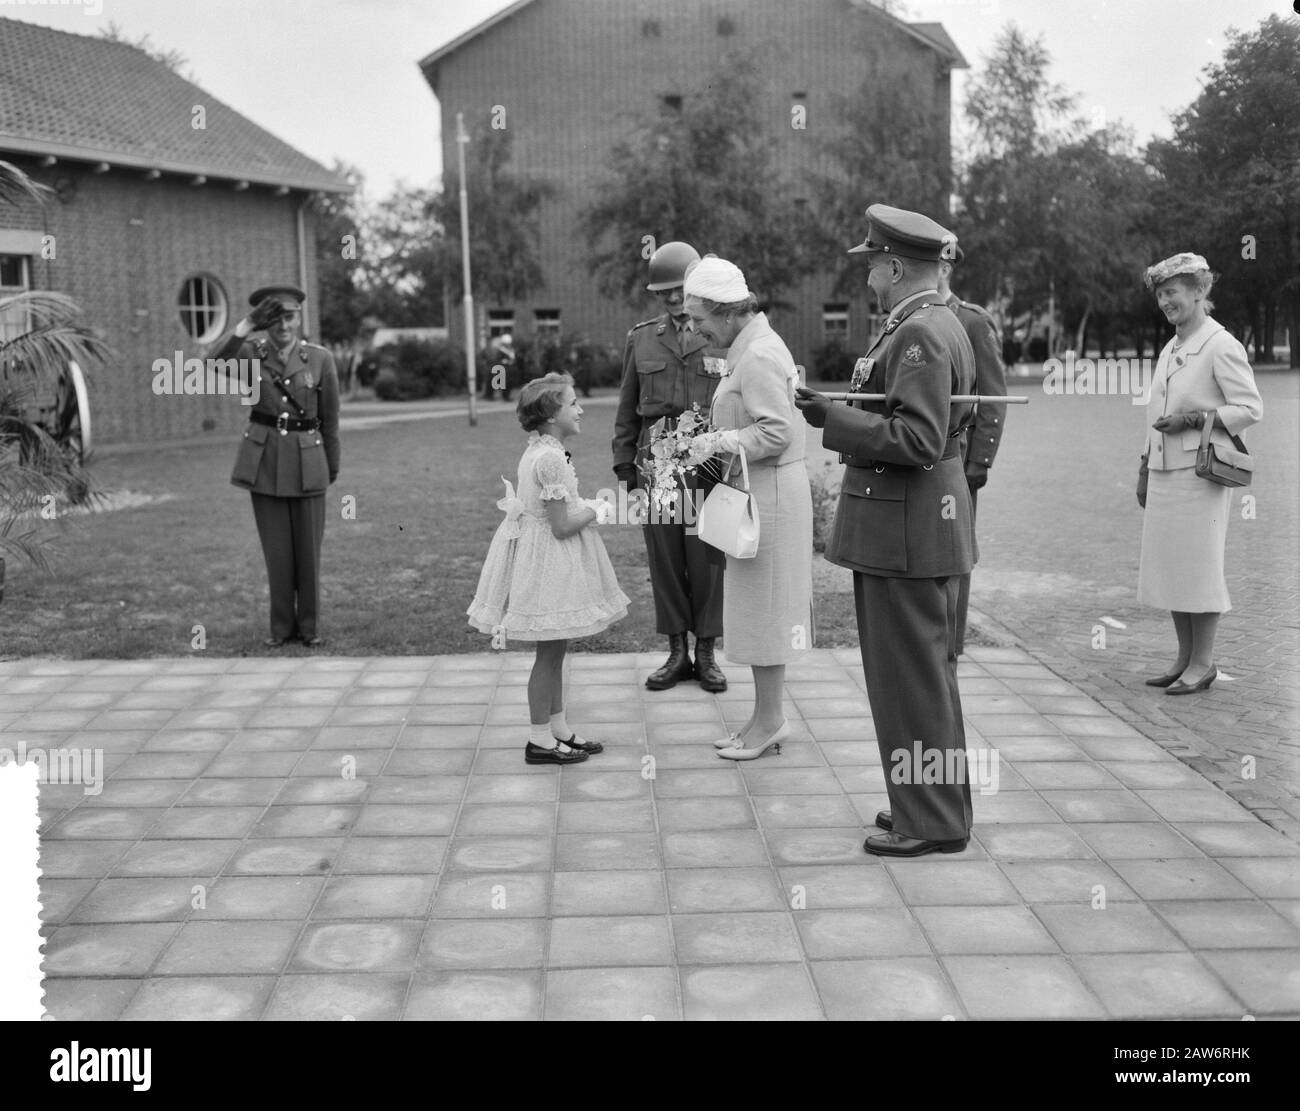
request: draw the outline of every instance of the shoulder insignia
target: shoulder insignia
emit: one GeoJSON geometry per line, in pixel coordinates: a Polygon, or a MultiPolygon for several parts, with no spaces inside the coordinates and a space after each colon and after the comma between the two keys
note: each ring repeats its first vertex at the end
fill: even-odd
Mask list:
{"type": "Polygon", "coordinates": [[[905,350],[903,358],[905,363],[910,366],[919,367],[926,365],[922,348],[919,344],[914,343],[905,350]]]}
{"type": "Polygon", "coordinates": [[[658,322],[658,317],[636,323],[630,331],[629,334],[647,326],[652,325],[658,322]]]}

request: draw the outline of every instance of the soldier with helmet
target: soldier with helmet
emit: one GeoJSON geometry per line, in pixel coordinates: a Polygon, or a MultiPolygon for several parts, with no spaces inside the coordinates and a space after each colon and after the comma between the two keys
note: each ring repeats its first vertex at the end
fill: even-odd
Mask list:
{"type": "MultiPolygon", "coordinates": [[[[954,266],[964,260],[964,252],[959,245],[954,248],[954,258],[941,260],[938,287],[941,296],[956,314],[971,343],[974,352],[976,377],[974,393],[983,396],[1006,396],[1006,386],[1000,334],[995,318],[982,306],[961,300],[951,289],[950,280],[954,266]]],[[[977,409],[973,424],[962,438],[962,454],[974,521],[977,511],[977,493],[987,482],[988,473],[998,449],[1004,426],[1005,406],[989,405],[977,409]]],[[[961,578],[958,601],[956,650],[959,655],[963,653],[971,577],[968,573],[961,578]]]]}
{"type": "MultiPolygon", "coordinates": [[[[676,419],[696,404],[707,417],[719,377],[705,365],[706,340],[692,330],[682,292],[687,267],[701,257],[695,249],[682,241],[660,245],[649,260],[649,290],[657,296],[663,311],[659,316],[638,324],[628,333],[613,444],[613,470],[630,491],[638,487],[639,466],[647,460],[651,428],[662,418],[676,419]]],[[[697,679],[705,691],[724,692],[728,683],[715,658],[715,641],[722,633],[724,556],[694,535],[693,522],[680,497],[670,520],[655,513],[643,526],[656,614],[656,630],[669,638],[669,659],[645,681],[650,690],[666,690],[682,680],[697,679]],[[695,654],[692,662],[687,633],[695,633],[695,654]]],[[[687,497],[700,496],[698,479],[687,479],[687,497]]]]}
{"type": "Polygon", "coordinates": [[[325,519],[325,490],[337,477],[340,461],[338,380],[333,358],[326,349],[301,340],[303,291],[287,284],[260,288],[249,297],[253,309],[209,355],[214,360],[253,359],[260,372],[260,392],[242,439],[231,478],[232,484],[249,490],[270,584],[270,635],[264,643],[272,648],[298,637],[309,648],[323,643],[318,631],[320,559],[325,519]],[[255,331],[263,334],[258,340],[248,339],[255,331]]]}

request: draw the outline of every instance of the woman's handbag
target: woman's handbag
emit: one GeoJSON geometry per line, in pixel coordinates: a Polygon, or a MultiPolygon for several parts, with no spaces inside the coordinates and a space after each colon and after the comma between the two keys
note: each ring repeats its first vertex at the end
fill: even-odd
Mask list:
{"type": "Polygon", "coordinates": [[[740,559],[752,558],[757,554],[759,539],[759,522],[757,506],[749,490],[750,484],[745,452],[742,447],[739,452],[744,484],[743,489],[722,481],[715,485],[698,512],[697,533],[701,540],[731,556],[740,559]]]}
{"type": "Polygon", "coordinates": [[[1232,442],[1237,450],[1221,447],[1210,442],[1214,416],[1213,412],[1207,412],[1195,461],[1195,474],[1217,485],[1234,488],[1249,486],[1253,477],[1254,463],[1239,436],[1231,435],[1232,442]]]}

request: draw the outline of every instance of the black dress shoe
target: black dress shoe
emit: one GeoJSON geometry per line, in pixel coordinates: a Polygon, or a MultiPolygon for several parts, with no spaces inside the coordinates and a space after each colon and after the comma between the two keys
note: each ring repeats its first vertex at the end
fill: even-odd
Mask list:
{"type": "Polygon", "coordinates": [[[1218,667],[1212,667],[1210,671],[1200,680],[1194,684],[1187,684],[1180,681],[1168,687],[1165,691],[1166,695],[1184,695],[1207,690],[1218,676],[1218,667]]]}
{"type": "Polygon", "coordinates": [[[885,831],[892,831],[893,827],[892,814],[888,811],[879,811],[875,818],[875,826],[885,831]]]}
{"type": "Polygon", "coordinates": [[[323,637],[316,635],[303,638],[303,643],[305,647],[311,648],[323,646],[325,642],[323,637]]]}
{"type": "Polygon", "coordinates": [[[263,642],[264,647],[280,647],[284,645],[288,638],[283,638],[273,636],[266,638],[263,642]]]}
{"type": "Polygon", "coordinates": [[[589,755],[598,754],[604,750],[602,743],[597,741],[579,741],[574,733],[569,739],[559,742],[576,751],[585,753],[589,755]]]}
{"type": "Polygon", "coordinates": [[[717,663],[714,654],[715,638],[697,638],[695,645],[695,653],[694,676],[705,691],[719,693],[727,690],[727,680],[717,663]]]}
{"type": "Polygon", "coordinates": [[[528,742],[525,751],[525,763],[530,764],[571,764],[585,761],[589,756],[586,752],[578,750],[572,750],[568,752],[561,752],[558,746],[553,749],[546,749],[528,742]]]}
{"type": "Polygon", "coordinates": [[[864,843],[864,850],[874,855],[894,857],[911,857],[925,855],[932,852],[949,853],[963,852],[968,846],[968,838],[942,841],[931,841],[907,837],[892,831],[880,835],[868,837],[864,843]]]}
{"type": "Polygon", "coordinates": [[[1167,688],[1177,680],[1185,668],[1174,672],[1145,680],[1145,685],[1160,688],[1167,688]]]}
{"type": "Polygon", "coordinates": [[[670,649],[668,658],[662,666],[647,678],[645,686],[652,690],[665,690],[674,686],[680,681],[694,678],[695,672],[688,650],[686,633],[669,635],[670,649]]]}

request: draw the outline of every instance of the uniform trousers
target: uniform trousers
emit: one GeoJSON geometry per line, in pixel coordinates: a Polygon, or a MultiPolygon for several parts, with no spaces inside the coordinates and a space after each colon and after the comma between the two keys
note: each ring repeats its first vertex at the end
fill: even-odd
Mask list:
{"type": "Polygon", "coordinates": [[[325,521],[325,494],[302,497],[280,497],[251,493],[253,510],[266,564],[270,589],[270,630],[273,637],[285,639],[297,636],[308,639],[316,635],[319,606],[320,557],[325,521]]]}
{"type": "Polygon", "coordinates": [[[938,841],[959,840],[968,837],[972,819],[970,787],[965,760],[965,734],[957,682],[955,642],[958,577],[904,579],[854,573],[853,581],[862,660],[890,804],[894,830],[903,836],[938,841]]]}
{"type": "MultiPolygon", "coordinates": [[[[960,656],[964,651],[964,643],[967,621],[967,615],[971,582],[971,573],[960,576],[956,625],[956,653],[960,656]]],[[[972,532],[975,526],[976,516],[977,490],[970,491],[972,532]]]]}
{"type": "Polygon", "coordinates": [[[697,638],[717,638],[723,635],[723,598],[725,559],[722,554],[693,535],[688,535],[685,524],[653,523],[643,527],[655,607],[657,633],[664,635],[680,634],[684,631],[693,632],[697,638]]]}

